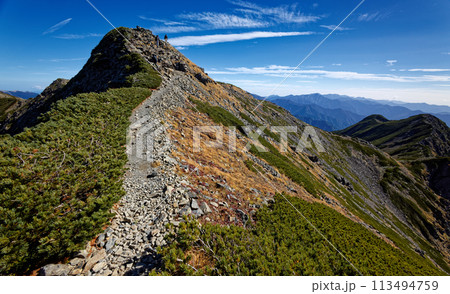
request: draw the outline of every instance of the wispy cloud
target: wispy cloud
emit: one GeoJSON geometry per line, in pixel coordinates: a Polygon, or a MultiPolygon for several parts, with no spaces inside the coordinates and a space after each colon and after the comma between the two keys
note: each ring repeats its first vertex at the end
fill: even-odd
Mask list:
{"type": "Polygon", "coordinates": [[[386,62],[388,66],[392,66],[399,61],[397,60],[386,60],[386,62]]]}
{"type": "Polygon", "coordinates": [[[319,26],[330,30],[334,30],[336,29],[336,31],[344,31],[353,30],[352,28],[340,27],[335,26],[337,25],[323,25],[319,26]],[[335,28],[337,27],[337,29],[335,28]]]}
{"type": "Polygon", "coordinates": [[[193,36],[188,36],[173,38],[168,41],[174,46],[179,46],[183,47],[196,45],[199,46],[216,43],[232,42],[244,40],[248,40],[262,38],[267,38],[280,37],[291,36],[310,35],[314,32],[271,32],[257,31],[253,32],[234,34],[217,34],[213,35],[193,36]]]}
{"type": "Polygon", "coordinates": [[[200,29],[198,27],[190,26],[156,26],[151,28],[152,30],[153,31],[157,33],[173,33],[192,32],[197,31],[200,29]]]}
{"type": "Polygon", "coordinates": [[[62,21],[52,26],[45,31],[44,30],[43,35],[49,34],[54,32],[60,29],[64,26],[68,24],[72,19],[73,18],[69,18],[67,19],[62,21]]]}
{"type": "Polygon", "coordinates": [[[103,35],[104,34],[89,33],[87,34],[65,34],[54,36],[55,38],[68,40],[79,39],[83,39],[91,37],[102,37],[103,35]]]}
{"type": "Polygon", "coordinates": [[[181,15],[181,17],[190,20],[206,23],[214,29],[235,28],[255,28],[265,27],[269,24],[262,21],[230,14],[209,12],[202,13],[193,13],[181,15]]]}
{"type": "Polygon", "coordinates": [[[229,2],[242,8],[237,10],[247,14],[255,15],[259,17],[269,17],[273,22],[278,23],[295,23],[300,24],[317,21],[320,17],[319,16],[305,15],[298,10],[295,4],[291,5],[287,5],[272,7],[263,7],[257,4],[245,1],[231,1],[229,2]]]}
{"type": "Polygon", "coordinates": [[[182,26],[187,25],[183,22],[172,21],[168,20],[160,19],[146,17],[141,15],[141,16],[138,17],[141,19],[161,23],[167,26],[182,26]]]}
{"type": "Polygon", "coordinates": [[[189,32],[202,30],[225,29],[254,28],[265,28],[281,24],[302,24],[317,21],[321,17],[310,15],[305,15],[298,10],[296,5],[288,5],[272,7],[264,7],[250,2],[240,1],[229,1],[237,7],[232,13],[214,12],[213,11],[185,13],[177,16],[175,20],[170,20],[147,17],[142,15],[138,16],[140,19],[153,22],[158,25],[150,28],[154,31],[172,33],[189,32]]]}
{"type": "Polygon", "coordinates": [[[151,30],[158,33],[176,33],[189,32],[198,31],[200,27],[196,26],[190,25],[185,22],[178,21],[174,21],[162,19],[152,18],[147,17],[140,15],[142,16],[139,16],[140,19],[157,23],[159,24],[151,27],[151,30]]]}
{"type": "Polygon", "coordinates": [[[411,72],[446,72],[450,71],[450,69],[428,69],[417,68],[413,69],[401,69],[398,71],[406,72],[404,71],[411,72]]]}
{"type": "MultiPolygon", "coordinates": [[[[292,75],[291,77],[316,79],[317,78],[325,78],[345,80],[381,81],[392,82],[450,82],[450,76],[432,75],[426,75],[414,77],[410,76],[402,76],[390,74],[383,74],[361,73],[349,71],[338,71],[316,70],[300,70],[292,75]]],[[[249,67],[228,68],[222,71],[210,71],[209,74],[226,75],[261,75],[268,76],[283,77],[287,74],[290,74],[294,68],[289,66],[269,65],[271,66],[247,68],[249,67]]]]}

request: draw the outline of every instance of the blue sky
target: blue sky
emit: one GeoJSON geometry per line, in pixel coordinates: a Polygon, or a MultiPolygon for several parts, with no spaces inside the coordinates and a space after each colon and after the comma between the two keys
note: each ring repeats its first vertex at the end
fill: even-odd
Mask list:
{"type": "MultiPolygon", "coordinates": [[[[217,80],[232,83],[250,92],[261,95],[276,94],[333,93],[372,98],[450,105],[450,0],[425,1],[421,0],[396,1],[392,0],[366,0],[302,65],[291,77],[278,87],[284,76],[292,71],[320,41],[356,7],[361,0],[241,1],[142,1],[90,0],[115,26],[145,27],[160,35],[168,34],[170,42],[217,80]]],[[[0,89],[40,91],[57,78],[71,78],[80,70],[100,38],[112,28],[85,0],[59,1],[0,0],[0,89]]]]}

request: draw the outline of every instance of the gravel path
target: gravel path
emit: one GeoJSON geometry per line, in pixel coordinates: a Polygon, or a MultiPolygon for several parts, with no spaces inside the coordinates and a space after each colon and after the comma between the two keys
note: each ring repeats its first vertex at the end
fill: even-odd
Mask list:
{"type": "MultiPolygon", "coordinates": [[[[159,150],[151,159],[160,165],[154,165],[147,159],[145,146],[142,150],[136,151],[136,140],[130,140],[127,146],[129,160],[124,180],[124,187],[126,194],[119,202],[117,208],[112,212],[116,214],[108,228],[98,236],[95,246],[89,245],[67,264],[52,264],[42,267],[40,274],[47,275],[146,275],[153,269],[161,266],[161,261],[155,250],[158,246],[165,245],[164,237],[168,232],[167,226],[170,222],[177,227],[181,215],[187,211],[191,212],[190,208],[192,193],[185,188],[190,184],[174,173],[174,166],[179,164],[175,159],[170,157],[171,148],[166,133],[162,130],[160,122],[164,121],[164,113],[169,109],[185,105],[186,90],[182,90],[182,85],[192,84],[184,74],[175,71],[169,76],[165,76],[162,86],[157,90],[134,111],[131,120],[131,125],[138,132],[146,127],[144,137],[153,138],[154,150],[159,150]]],[[[194,89],[188,89],[189,93],[194,89]]]]}

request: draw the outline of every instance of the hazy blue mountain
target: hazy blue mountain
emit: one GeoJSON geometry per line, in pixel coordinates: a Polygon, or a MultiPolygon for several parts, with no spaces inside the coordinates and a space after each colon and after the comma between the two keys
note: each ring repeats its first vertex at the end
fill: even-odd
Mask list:
{"type": "Polygon", "coordinates": [[[276,101],[287,101],[291,102],[289,110],[296,116],[307,122],[319,120],[319,124],[310,123],[318,127],[323,126],[325,121],[334,130],[347,127],[355,123],[364,117],[374,114],[380,114],[390,120],[398,120],[410,117],[415,115],[428,113],[434,115],[450,126],[450,114],[444,111],[450,107],[443,106],[439,106],[417,103],[402,103],[397,105],[390,101],[381,101],[363,98],[357,98],[333,94],[324,95],[316,93],[305,95],[292,95],[283,97],[277,96],[270,96],[267,100],[277,103],[276,101]],[[319,114],[311,111],[311,107],[306,110],[304,105],[313,105],[321,107],[319,114]],[[427,110],[435,110],[440,112],[434,112],[422,110],[413,110],[421,107],[427,110]]]}
{"type": "Polygon", "coordinates": [[[368,98],[358,97],[352,97],[343,95],[333,94],[322,95],[331,99],[335,99],[343,101],[359,101],[384,105],[393,106],[393,111],[403,111],[397,116],[400,118],[393,118],[387,117],[390,119],[400,119],[405,118],[410,116],[406,113],[404,107],[412,111],[410,115],[421,114],[431,114],[437,117],[443,121],[448,125],[450,125],[450,107],[442,105],[435,105],[424,103],[410,103],[398,101],[386,100],[377,100],[368,98]]]}
{"type": "Polygon", "coordinates": [[[380,104],[394,106],[399,106],[407,108],[411,110],[415,110],[427,113],[435,113],[450,114],[450,107],[443,105],[435,105],[424,103],[412,103],[400,101],[390,100],[379,100],[361,97],[352,97],[344,95],[332,94],[326,94],[322,96],[332,99],[336,99],[345,101],[354,100],[370,102],[374,102],[380,104]]]}
{"type": "Polygon", "coordinates": [[[24,99],[27,99],[36,97],[36,96],[40,94],[38,93],[26,91],[1,91],[3,92],[11,95],[17,97],[24,99]]]}
{"type": "Polygon", "coordinates": [[[310,104],[305,105],[297,104],[288,100],[278,99],[280,100],[273,100],[272,102],[290,111],[292,115],[305,122],[322,129],[328,131],[340,130],[356,123],[365,117],[364,116],[340,109],[332,109],[324,108],[318,105],[310,104]]]}
{"type": "Polygon", "coordinates": [[[407,108],[411,110],[419,110],[425,112],[433,113],[437,113],[450,114],[450,108],[449,106],[437,105],[432,105],[425,103],[407,103],[399,101],[382,101],[386,104],[389,105],[393,105],[402,106],[407,108]]]}

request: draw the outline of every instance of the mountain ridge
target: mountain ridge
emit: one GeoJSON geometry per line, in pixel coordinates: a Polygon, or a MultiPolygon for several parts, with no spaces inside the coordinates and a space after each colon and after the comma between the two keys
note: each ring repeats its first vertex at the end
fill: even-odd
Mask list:
{"type": "MultiPolygon", "coordinates": [[[[268,100],[273,101],[288,100],[293,103],[298,105],[297,109],[308,105],[315,105],[320,107],[326,109],[326,113],[332,114],[337,108],[348,112],[352,115],[345,115],[341,116],[339,121],[333,125],[334,118],[326,122],[333,127],[332,131],[336,131],[345,128],[354,124],[361,120],[361,119],[374,113],[380,114],[392,120],[404,119],[414,115],[422,114],[426,114],[426,111],[418,110],[416,104],[409,105],[412,109],[406,107],[410,104],[404,103],[390,103],[385,101],[363,98],[356,98],[334,94],[323,95],[318,93],[305,95],[291,95],[283,97],[275,96],[268,97],[268,100]]],[[[444,109],[441,112],[431,113],[442,120],[448,125],[450,124],[450,113],[444,111],[448,108],[439,106],[422,104],[417,105],[422,105],[429,110],[444,109]]],[[[321,113],[317,113],[307,117],[312,121],[317,120],[321,113]]],[[[291,108],[294,113],[298,113],[293,104],[291,108]]]]}
{"type": "Polygon", "coordinates": [[[48,265],[41,268],[41,273],[48,275],[112,275],[160,273],[171,274],[194,274],[192,267],[200,273],[226,275],[247,273],[252,274],[357,274],[354,270],[287,204],[284,199],[291,199],[297,209],[305,212],[314,222],[364,274],[443,274],[450,271],[448,264],[449,254],[445,244],[449,233],[445,199],[433,193],[422,180],[409,172],[403,164],[367,142],[340,136],[314,128],[290,115],[288,111],[270,102],[261,103],[243,90],[229,84],[218,83],[169,44],[158,39],[149,30],[120,28],[121,35],[112,30],[102,40],[79,75],[60,88],[40,107],[38,101],[15,117],[37,116],[40,120],[26,120],[29,128],[20,133],[24,120],[9,121],[17,135],[0,137],[0,145],[5,164],[0,167],[3,202],[10,218],[21,216],[27,229],[10,225],[10,219],[2,218],[1,234],[7,242],[0,256],[0,265],[7,266],[11,273],[26,272],[46,263],[74,256],[69,263],[48,265]],[[155,121],[164,123],[168,137],[158,128],[152,130],[157,152],[153,162],[145,160],[148,149],[126,154],[124,146],[133,150],[133,141],[125,142],[125,119],[134,127],[138,121],[150,128],[155,121]],[[204,140],[213,140],[221,134],[205,133],[201,135],[200,152],[192,152],[195,126],[224,130],[224,141],[237,143],[235,152],[225,145],[210,149],[204,140]],[[285,152],[279,144],[280,136],[271,128],[265,128],[255,142],[246,130],[282,125],[294,127],[299,131],[288,134],[288,148],[285,152]],[[26,203],[17,211],[15,194],[39,200],[43,209],[30,220],[29,211],[37,208],[26,203]],[[314,132],[326,151],[322,152],[313,143],[296,153],[304,131],[314,132]],[[117,114],[122,130],[109,135],[117,127],[110,112],[117,114]],[[316,259],[318,252],[326,252],[326,261],[316,259]],[[50,165],[49,174],[43,173],[42,165],[50,165]],[[135,107],[130,116],[124,112],[124,105],[129,109],[135,107]],[[297,216],[295,230],[288,222],[297,216]],[[289,240],[293,245],[287,247],[279,240],[289,240]],[[243,261],[238,267],[233,259],[237,256],[243,261]],[[128,154],[127,171],[121,166],[128,154]],[[133,105],[127,105],[127,97],[133,97],[133,105]],[[52,184],[59,193],[46,190],[52,184]],[[218,240],[230,240],[224,248],[218,240]],[[113,183],[109,183],[108,173],[114,174],[113,183]],[[255,145],[264,147],[271,152],[260,151],[255,145]],[[338,234],[333,223],[341,223],[338,234]],[[162,245],[162,257],[155,249],[162,245]],[[70,129],[71,138],[67,138],[66,129],[70,129]],[[112,211],[112,219],[103,219],[112,211]],[[88,224],[95,219],[95,229],[88,224]],[[158,75],[162,84],[154,83],[158,75]],[[114,57],[103,61],[103,55],[114,57]],[[113,205],[120,194],[122,200],[113,205]],[[61,168],[65,177],[58,176],[61,168]],[[171,144],[164,144],[169,136],[171,144]],[[113,161],[117,156],[122,163],[113,161]]]}
{"type": "Polygon", "coordinates": [[[450,130],[445,123],[432,115],[426,114],[420,114],[406,119],[393,121],[387,119],[380,115],[372,115],[367,117],[358,123],[335,133],[363,139],[370,142],[394,156],[401,157],[407,157],[412,155],[417,158],[438,157],[443,157],[450,156],[450,147],[448,143],[450,140],[450,130]],[[416,150],[419,146],[423,150],[416,150]]]}
{"type": "Polygon", "coordinates": [[[379,115],[373,115],[366,118],[360,122],[336,133],[349,136],[363,139],[368,141],[404,162],[413,173],[425,180],[428,184],[437,194],[450,199],[449,181],[450,149],[449,145],[450,137],[450,130],[444,123],[434,116],[425,114],[411,117],[407,119],[396,121],[390,121],[379,115]]]}

